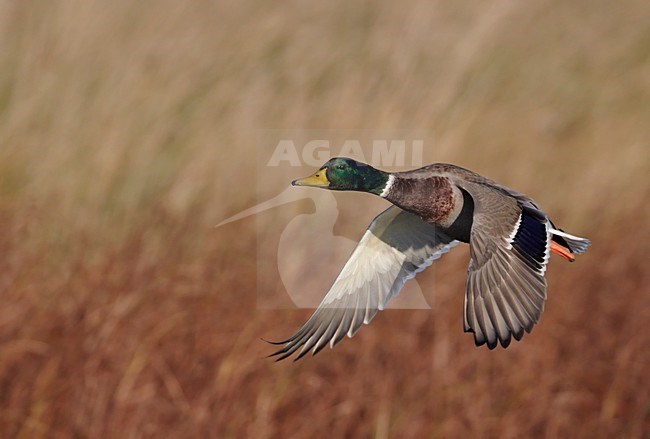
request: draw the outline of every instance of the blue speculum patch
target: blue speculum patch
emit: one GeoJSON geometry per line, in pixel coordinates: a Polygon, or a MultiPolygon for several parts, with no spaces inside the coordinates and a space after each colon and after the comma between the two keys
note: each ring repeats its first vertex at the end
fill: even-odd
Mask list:
{"type": "Polygon", "coordinates": [[[545,223],[544,224],[534,217],[524,209],[522,213],[521,221],[517,232],[513,241],[513,247],[518,250],[528,265],[538,270],[542,268],[545,256],[547,235],[545,223]]]}

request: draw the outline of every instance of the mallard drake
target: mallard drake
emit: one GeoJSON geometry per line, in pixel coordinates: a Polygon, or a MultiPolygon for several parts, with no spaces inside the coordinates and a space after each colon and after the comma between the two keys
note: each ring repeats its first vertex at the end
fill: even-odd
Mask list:
{"type": "Polygon", "coordinates": [[[467,271],[463,318],[465,332],[472,332],[477,346],[486,344],[492,350],[500,343],[505,349],[513,339],[519,340],[539,321],[546,301],[546,281],[544,275],[551,251],[572,262],[575,254],[583,253],[590,244],[589,240],[569,234],[555,227],[549,218],[531,198],[466,169],[450,164],[433,164],[412,171],[388,173],[348,158],[332,158],[312,175],[292,182],[293,186],[307,186],[339,191],[362,191],[379,196],[394,204],[374,219],[329,291],[306,323],[290,338],[272,344],[285,345],[272,355],[282,360],[299,350],[296,361],[311,350],[314,355],[328,344],[333,347],[347,335],[350,339],[363,324],[368,324],[379,310],[383,310],[391,298],[397,295],[406,282],[460,242],[469,243],[471,259],[467,271]]]}

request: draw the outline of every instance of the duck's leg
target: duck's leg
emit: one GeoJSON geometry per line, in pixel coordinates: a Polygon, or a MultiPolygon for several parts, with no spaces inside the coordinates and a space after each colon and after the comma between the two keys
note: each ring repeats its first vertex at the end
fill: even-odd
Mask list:
{"type": "Polygon", "coordinates": [[[554,241],[551,241],[551,251],[556,254],[566,259],[571,262],[572,262],[576,259],[575,258],[572,254],[569,249],[566,248],[554,241]]]}

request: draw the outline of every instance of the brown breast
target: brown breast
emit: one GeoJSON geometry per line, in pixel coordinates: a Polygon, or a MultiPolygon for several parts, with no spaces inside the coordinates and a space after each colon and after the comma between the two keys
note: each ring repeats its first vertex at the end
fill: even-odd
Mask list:
{"type": "Polygon", "coordinates": [[[396,175],[386,199],[401,208],[419,216],[424,220],[430,223],[440,224],[446,220],[454,209],[455,204],[454,199],[454,192],[451,183],[448,178],[440,176],[435,176],[415,178],[404,178],[396,175]]]}

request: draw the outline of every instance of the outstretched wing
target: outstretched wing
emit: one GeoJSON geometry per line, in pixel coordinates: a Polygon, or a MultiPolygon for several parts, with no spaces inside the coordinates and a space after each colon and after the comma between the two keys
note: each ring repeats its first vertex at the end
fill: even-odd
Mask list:
{"type": "Polygon", "coordinates": [[[543,213],[530,205],[518,203],[516,199],[488,188],[472,184],[464,186],[476,201],[470,241],[471,260],[468,267],[464,313],[464,327],[466,332],[473,332],[477,347],[486,343],[491,350],[497,346],[497,340],[506,348],[513,337],[517,340],[521,339],[524,331],[530,332],[534,324],[538,322],[543,311],[546,298],[546,282],[544,274],[550,253],[551,234],[549,221],[543,213]]]}
{"type": "Polygon", "coordinates": [[[351,337],[355,334],[363,323],[368,324],[379,310],[383,310],[390,299],[398,294],[405,282],[427,267],[436,259],[458,243],[418,217],[395,206],[391,206],[374,219],[324,299],[306,323],[289,339],[274,343],[285,345],[271,356],[279,355],[278,361],[288,357],[299,349],[296,361],[312,349],[314,355],[329,343],[332,348],[347,335],[351,337]]]}

